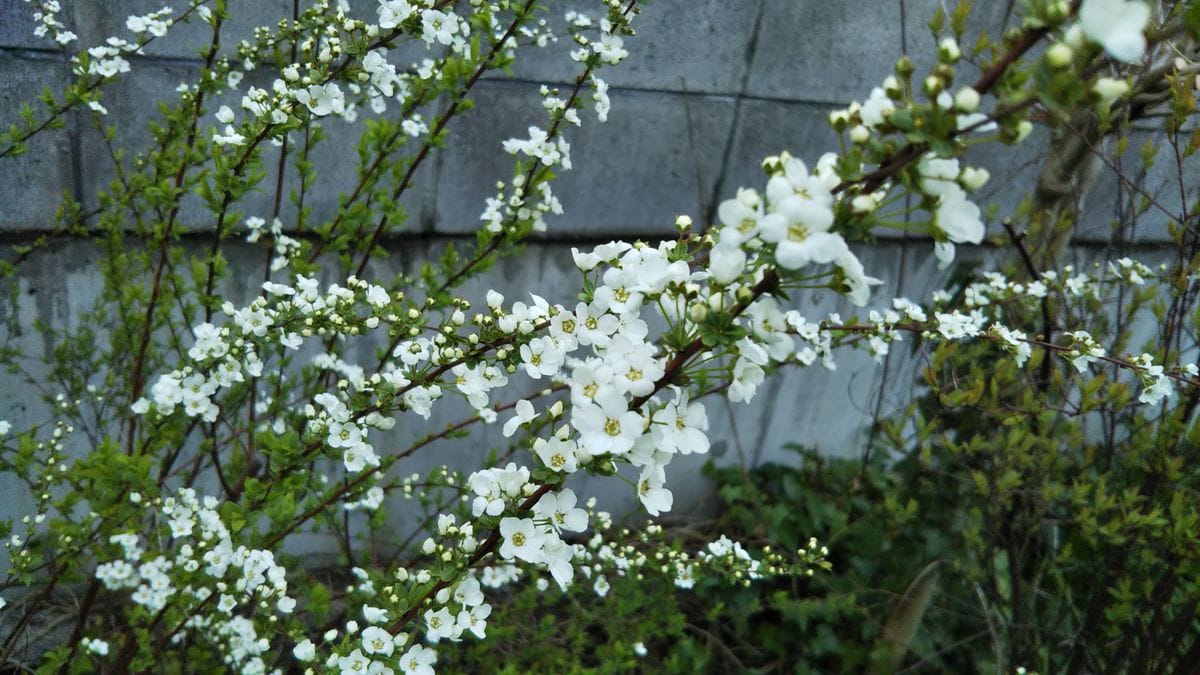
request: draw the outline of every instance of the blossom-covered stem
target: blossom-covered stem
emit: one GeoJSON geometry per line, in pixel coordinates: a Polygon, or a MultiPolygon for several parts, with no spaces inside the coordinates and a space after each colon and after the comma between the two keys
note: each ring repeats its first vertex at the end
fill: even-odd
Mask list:
{"type": "MultiPolygon", "coordinates": [[[[508,43],[522,23],[521,18],[529,13],[534,0],[529,0],[520,16],[514,18],[502,38],[496,42],[465,84],[455,99],[439,119],[427,140],[412,161],[401,181],[393,191],[392,200],[397,199],[410,185],[416,171],[432,150],[432,140],[446,125],[478,80],[488,69],[496,56],[508,43]]],[[[369,168],[363,172],[347,200],[346,204],[353,204],[367,186],[368,182],[382,166],[392,143],[405,135],[399,127],[386,142],[369,168]]],[[[309,262],[314,262],[323,253],[326,243],[331,242],[346,212],[341,209],[334,219],[330,228],[331,236],[321,239],[309,254],[309,262]]],[[[384,214],[364,252],[363,260],[357,269],[356,275],[361,276],[372,251],[389,222],[384,214]]],[[[415,97],[402,111],[400,117],[405,118],[426,101],[415,97]]],[[[372,48],[382,47],[401,33],[397,32],[387,40],[379,40],[372,48]]],[[[349,63],[347,59],[342,68],[334,69],[331,74],[337,74],[349,63]]],[[[437,4],[443,7],[448,1],[437,4]]]]}
{"type": "MultiPolygon", "coordinates": [[[[138,400],[142,392],[145,362],[151,336],[154,312],[161,289],[162,274],[169,258],[172,229],[181,207],[181,198],[177,197],[163,229],[159,254],[152,281],[150,298],[147,304],[132,370],[130,404],[138,400]]],[[[194,95],[192,120],[177,173],[174,179],[175,190],[181,189],[189,165],[188,158],[198,138],[198,129],[204,95],[202,88],[194,95]]],[[[204,72],[211,71],[219,49],[222,21],[219,13],[214,20],[210,45],[206,54],[204,72]]],[[[126,443],[126,452],[132,455],[136,426],[136,418],[130,415],[126,443]]]]}
{"type": "MultiPolygon", "coordinates": [[[[204,294],[205,299],[212,297],[216,280],[216,262],[222,240],[229,207],[232,203],[233,196],[231,187],[223,191],[221,204],[214,229],[213,240],[210,248],[204,294]]],[[[232,176],[236,179],[240,178],[248,165],[248,161],[258,147],[272,129],[273,124],[266,124],[248,145],[241,159],[234,168],[232,176]]],[[[210,322],[213,314],[213,303],[209,302],[205,304],[205,322],[210,322]]]]}
{"type": "MultiPolygon", "coordinates": [[[[484,261],[502,245],[507,237],[502,228],[468,263],[444,280],[432,294],[439,295],[454,287],[457,282],[472,271],[475,267],[484,261]]],[[[564,109],[569,111],[573,106],[583,86],[591,79],[591,75],[594,69],[593,65],[588,65],[576,79],[564,109]]],[[[556,137],[564,118],[560,117],[552,122],[547,132],[547,139],[552,139],[556,137]]],[[[523,185],[529,188],[540,167],[536,162],[527,172],[523,185]]],[[[621,14],[628,15],[637,4],[637,0],[630,0],[621,14]]]]}
{"type": "MultiPolygon", "coordinates": [[[[656,381],[653,390],[645,395],[633,399],[630,407],[635,410],[640,408],[656,393],[669,384],[678,376],[679,372],[693,356],[701,351],[704,345],[700,338],[696,338],[677,353],[667,364],[664,368],[664,374],[656,381]]],[[[731,313],[732,317],[737,317],[749,307],[756,299],[764,294],[774,291],[779,285],[781,280],[776,271],[772,269],[767,271],[764,276],[753,288],[750,298],[734,307],[731,313]]]]}
{"type": "MultiPolygon", "coordinates": [[[[256,408],[259,378],[252,377],[249,384],[249,392],[247,406],[246,446],[246,468],[238,480],[233,499],[239,497],[249,478],[257,456],[255,438],[255,429],[257,425],[256,408]]],[[[271,216],[272,223],[279,216],[281,212],[287,161],[291,148],[291,134],[285,134],[282,140],[276,171],[276,179],[271,216]]],[[[264,275],[264,283],[270,281],[272,276],[271,263],[274,256],[274,249],[268,246],[265,252],[264,275]]],[[[300,12],[299,0],[292,0],[292,23],[298,21],[300,12]]],[[[290,62],[294,63],[297,57],[298,39],[292,38],[290,50],[290,62]]],[[[305,121],[306,151],[308,138],[307,133],[311,118],[305,121]]],[[[303,204],[297,204],[298,213],[303,211],[303,204]]]]}
{"type": "MultiPolygon", "coordinates": [[[[851,333],[873,333],[879,330],[878,326],[871,324],[843,324],[829,325],[821,322],[821,330],[851,333]]],[[[1147,367],[1129,360],[1105,355],[1095,355],[1091,358],[1134,372],[1147,372],[1147,367]]],[[[897,323],[887,325],[887,329],[921,334],[937,331],[937,323],[897,323]]],[[[1074,351],[1071,347],[1050,342],[1040,339],[1015,337],[1011,339],[1057,353],[1068,353],[1074,351]]],[[[1190,378],[1164,371],[1163,376],[1181,383],[1200,388],[1200,380],[1190,378]]],[[[976,338],[1003,343],[1003,338],[985,333],[979,333],[976,338]]]]}
{"type": "MultiPolygon", "coordinates": [[[[397,198],[411,183],[416,171],[432,149],[432,144],[458,110],[466,96],[480,78],[490,67],[493,60],[514,36],[526,16],[530,14],[537,0],[526,0],[518,15],[513,20],[504,34],[495,43],[476,69],[464,84],[462,89],[442,114],[429,134],[429,138],[409,166],[402,180],[393,193],[393,199],[397,198]]],[[[388,215],[384,214],[376,228],[372,233],[362,253],[362,259],[356,269],[355,276],[362,276],[372,253],[386,229],[388,224],[388,215]]]]}
{"type": "MultiPolygon", "coordinates": [[[[365,483],[372,477],[382,472],[399,460],[412,455],[419,450],[433,443],[482,420],[482,416],[476,415],[449,426],[443,431],[425,436],[409,447],[388,457],[389,461],[376,467],[367,467],[351,480],[345,483],[285,526],[281,530],[270,535],[263,546],[267,548],[273,547],[306,522],[315,517],[365,483]]],[[[557,384],[530,397],[535,398],[566,389],[567,385],[557,384]]],[[[498,413],[515,407],[519,401],[513,401],[493,408],[498,413]]]]}
{"type": "MultiPolygon", "coordinates": [[[[67,113],[75,108],[80,99],[76,99],[50,108],[50,115],[35,127],[25,131],[13,138],[10,144],[0,151],[0,159],[17,154],[17,149],[34,136],[52,126],[67,113]]],[[[89,83],[82,93],[89,93],[114,80],[114,77],[97,76],[95,80],[89,83]]],[[[140,35],[137,45],[139,51],[154,41],[156,36],[148,34],[140,35]]],[[[173,23],[178,23],[184,20],[197,9],[198,4],[190,7],[172,20],[173,23]]]]}
{"type": "MultiPolygon", "coordinates": [[[[1009,68],[1051,31],[1051,26],[1042,26],[1027,29],[1018,41],[980,76],[971,87],[980,95],[990,92],[1009,68]]],[[[928,148],[926,143],[910,143],[871,173],[856,181],[842,183],[831,190],[835,195],[855,183],[860,184],[862,193],[869,193],[878,189],[884,182],[901,169],[923,156],[928,148]]],[[[1073,16],[1078,10],[1082,0],[1072,0],[1068,16],[1073,16]]],[[[1035,100],[1029,99],[1028,104],[1032,104],[1035,100]]]]}
{"type": "MultiPolygon", "coordinates": [[[[438,592],[450,585],[449,581],[439,580],[431,589],[424,594],[395,622],[388,629],[390,633],[394,635],[400,632],[418,613],[427,599],[434,597],[438,592]]],[[[500,529],[496,528],[490,534],[479,546],[475,553],[471,555],[466,564],[467,569],[472,568],[495,549],[499,545],[501,537],[500,529]]],[[[524,514],[531,510],[541,498],[557,487],[551,483],[543,483],[517,507],[517,514],[524,514]]]]}
{"type": "MultiPolygon", "coordinates": [[[[1042,26],[1028,29],[1014,45],[998,60],[994,63],[980,76],[971,87],[981,94],[991,89],[1000,79],[1011,65],[1051,31],[1051,26],[1042,26]]],[[[1082,3],[1082,0],[1071,0],[1068,12],[1068,17],[1076,15],[1082,3]]]]}

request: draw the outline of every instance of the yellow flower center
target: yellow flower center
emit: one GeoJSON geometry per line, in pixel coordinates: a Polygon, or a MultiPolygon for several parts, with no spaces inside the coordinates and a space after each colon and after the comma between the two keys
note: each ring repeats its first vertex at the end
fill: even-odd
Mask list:
{"type": "Polygon", "coordinates": [[[796,242],[802,242],[807,239],[810,233],[807,227],[798,224],[788,226],[787,238],[791,241],[796,242]]]}
{"type": "Polygon", "coordinates": [[[620,424],[617,419],[607,419],[604,426],[604,431],[611,436],[616,436],[620,434],[621,430],[620,424]]]}
{"type": "Polygon", "coordinates": [[[526,538],[524,534],[519,532],[513,534],[511,540],[514,546],[520,547],[524,546],[526,542],[526,538]]]}

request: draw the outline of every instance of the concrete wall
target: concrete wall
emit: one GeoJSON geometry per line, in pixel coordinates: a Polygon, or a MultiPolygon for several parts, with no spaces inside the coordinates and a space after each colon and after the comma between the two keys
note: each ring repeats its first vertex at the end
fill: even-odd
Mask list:
{"type": "MultiPolygon", "coordinates": [[[[585,127],[571,138],[576,167],[555,184],[567,212],[525,259],[503,262],[485,282],[514,297],[533,289],[567,300],[578,279],[570,264],[570,246],[618,237],[670,237],[675,215],[686,212],[701,222],[740,185],[761,186],[760,158],[786,149],[811,160],[838,145],[826,122],[827,111],[866,95],[890,71],[896,56],[908,52],[919,65],[931,63],[934,43],[924,25],[941,0],[653,0],[639,18],[629,61],[606,74],[614,107],[608,125],[598,125],[589,113],[585,127]]],[[[864,355],[849,355],[835,373],[819,369],[791,372],[769,382],[750,406],[710,400],[715,455],[723,461],[759,462],[784,457],[783,444],[803,442],[833,454],[858,454],[872,418],[898,409],[912,391],[921,357],[899,344],[883,369],[864,355]]],[[[407,232],[388,242],[394,254],[374,267],[377,274],[411,268],[422,256],[471,231],[495,180],[507,177],[512,159],[498,151],[501,140],[543,120],[537,87],[571,81],[575,75],[561,45],[526,57],[509,80],[485,80],[476,90],[477,109],[454,124],[451,146],[423,169],[406,206],[413,216],[407,232]]],[[[36,138],[26,155],[0,164],[0,243],[22,241],[46,229],[64,191],[88,204],[113,175],[99,136],[87,117],[76,116],[66,129],[36,138]]],[[[65,326],[89,305],[98,285],[95,253],[85,241],[72,239],[31,258],[18,279],[21,307],[0,306],[0,319],[16,317],[23,346],[35,356],[49,349],[31,328],[35,318],[65,326]]],[[[170,100],[175,84],[195,76],[201,32],[186,28],[166,44],[156,44],[105,97],[111,120],[123,126],[119,141],[137,150],[156,100],[170,100]]],[[[0,0],[0,112],[5,123],[46,85],[57,90],[67,81],[68,69],[62,57],[33,35],[28,6],[18,0],[0,0]]],[[[923,298],[948,278],[935,267],[929,243],[893,237],[856,248],[868,270],[886,281],[876,295],[923,298]]],[[[1039,130],[1030,144],[1018,149],[992,149],[974,157],[995,176],[988,194],[1008,213],[1033,182],[1045,137],[1039,130]]],[[[159,7],[157,2],[64,1],[64,18],[89,46],[112,34],[124,34],[124,16],[159,7]]],[[[329,216],[354,169],[353,138],[344,126],[332,121],[327,153],[322,153],[315,217],[329,216]]],[[[0,374],[0,417],[20,426],[45,418],[32,388],[19,379],[0,374]]],[[[235,19],[227,37],[235,38],[286,13],[290,2],[230,2],[235,19]]],[[[703,458],[682,458],[671,468],[680,511],[704,504],[708,492],[695,477],[703,458]]],[[[1094,223],[1084,230],[1097,245],[1105,240],[1119,183],[1106,168],[1097,184],[1094,223]]],[[[495,430],[481,430],[465,443],[437,448],[403,471],[418,470],[499,441],[495,430]]],[[[978,2],[971,21],[996,35],[1011,21],[1012,1],[978,2]]],[[[800,298],[797,304],[812,316],[849,308],[825,295],[800,298]]],[[[12,484],[1,481],[0,517],[21,509],[12,484]]],[[[1163,240],[1161,218],[1144,228],[1147,245],[1163,240]]],[[[247,215],[268,215],[265,195],[246,202],[247,215]]],[[[612,505],[629,504],[633,495],[611,481],[612,505]]],[[[205,229],[203,214],[198,209],[183,218],[189,228],[205,229]]],[[[435,429],[459,418],[447,410],[430,422],[435,429]]],[[[234,278],[229,289],[235,296],[252,288],[234,278]]],[[[557,10],[591,4],[550,2],[557,10]]],[[[234,262],[250,253],[231,248],[234,262]]],[[[992,253],[980,250],[963,254],[985,257],[992,253]]],[[[468,291],[481,294],[483,281],[468,291]]],[[[46,375],[34,366],[34,380],[46,375]]]]}

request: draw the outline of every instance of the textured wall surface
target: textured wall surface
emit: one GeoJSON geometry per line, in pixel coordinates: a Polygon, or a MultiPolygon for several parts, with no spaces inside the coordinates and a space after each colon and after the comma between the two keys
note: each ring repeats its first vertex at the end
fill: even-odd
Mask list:
{"type": "MultiPolygon", "coordinates": [[[[932,62],[933,40],[924,26],[940,0],[654,0],[636,23],[639,35],[626,43],[633,57],[607,74],[613,107],[609,123],[600,126],[589,113],[584,128],[571,137],[575,167],[555,184],[567,213],[551,222],[551,231],[520,260],[505,261],[485,281],[513,298],[535,289],[555,300],[569,300],[578,278],[570,264],[569,247],[616,237],[670,237],[675,215],[686,212],[701,222],[740,185],[761,186],[760,159],[784,149],[811,160],[838,145],[826,122],[827,111],[866,95],[889,72],[896,57],[908,51],[919,65],[932,62]]],[[[453,124],[451,146],[423,168],[405,206],[412,216],[407,231],[388,242],[393,256],[376,264],[376,274],[406,269],[453,238],[472,232],[495,180],[506,178],[513,160],[499,151],[499,141],[543,121],[538,86],[571,82],[575,74],[562,43],[518,62],[513,79],[484,81],[473,94],[478,108],[453,124]]],[[[763,461],[783,456],[782,445],[803,442],[830,453],[858,454],[872,418],[894,411],[912,391],[920,357],[900,344],[882,368],[862,354],[848,355],[835,372],[816,369],[789,373],[768,383],[751,405],[709,401],[715,455],[725,461],[763,461]]],[[[76,116],[65,129],[37,138],[26,155],[0,164],[0,243],[21,241],[47,227],[64,191],[89,204],[114,175],[91,116],[76,116]]],[[[48,348],[31,328],[35,319],[67,326],[97,293],[96,255],[85,241],[66,241],[34,256],[17,281],[21,307],[0,306],[0,318],[16,318],[22,345],[37,356],[48,348]]],[[[184,28],[178,36],[133,60],[133,72],[111,87],[104,100],[112,120],[121,124],[118,142],[138,150],[156,101],[171,99],[176,84],[195,76],[199,65],[194,46],[205,39],[198,29],[184,28]]],[[[70,74],[62,56],[33,35],[28,6],[18,0],[0,0],[0,120],[7,125],[21,102],[33,99],[44,87],[61,88],[70,74]]],[[[884,236],[878,243],[856,248],[868,270],[885,281],[876,296],[924,297],[947,278],[936,269],[928,242],[884,236]]],[[[1036,178],[1044,133],[1019,149],[1000,148],[973,156],[995,177],[987,189],[1002,214],[1011,211],[1036,178]]],[[[327,218],[355,172],[354,136],[345,124],[327,121],[314,218],[327,218]]],[[[87,46],[124,31],[124,16],[159,7],[157,2],[64,0],[64,18],[87,46]]],[[[46,417],[34,387],[0,374],[0,417],[19,427],[46,417]]],[[[1082,231],[1093,247],[1105,241],[1119,186],[1114,173],[1105,166],[1095,188],[1094,223],[1082,231]]],[[[284,0],[230,2],[235,17],[226,44],[289,10],[284,0]]],[[[671,483],[681,507],[703,503],[707,493],[696,477],[702,459],[683,457],[674,464],[671,483]]],[[[497,429],[483,429],[466,442],[438,447],[413,463],[411,471],[446,462],[498,440],[497,429]]],[[[971,22],[995,35],[1010,21],[1013,1],[978,2],[971,22]]],[[[798,306],[811,316],[850,309],[825,295],[798,299],[798,306]]],[[[186,227],[201,232],[210,227],[201,208],[184,211],[186,227]]],[[[268,196],[252,195],[243,206],[248,215],[268,215],[268,196]]],[[[254,285],[233,275],[228,292],[246,298],[254,285]]],[[[1149,244],[1162,239],[1165,229],[1151,221],[1143,231],[1149,244]]],[[[447,408],[427,426],[437,429],[459,418],[447,408]]],[[[17,500],[0,497],[0,515],[22,510],[17,500]]],[[[613,482],[612,503],[628,503],[633,497],[613,482]]],[[[589,3],[550,1],[557,10],[589,3]]],[[[966,256],[987,257],[990,251],[961,249],[966,256]]],[[[480,281],[468,291],[478,298],[486,284],[480,281]]],[[[0,481],[0,496],[14,493],[0,481]]],[[[232,259],[251,255],[234,249],[232,259]]]]}

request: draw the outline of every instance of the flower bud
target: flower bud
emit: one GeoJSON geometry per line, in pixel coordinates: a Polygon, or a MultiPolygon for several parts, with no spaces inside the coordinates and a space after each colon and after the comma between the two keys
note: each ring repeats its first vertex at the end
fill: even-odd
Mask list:
{"type": "Polygon", "coordinates": [[[933,97],[942,91],[944,85],[941,79],[930,74],[923,82],[923,89],[927,96],[933,97]]]}
{"type": "Polygon", "coordinates": [[[1099,98],[1101,102],[1109,104],[1127,93],[1129,89],[1129,85],[1125,80],[1105,77],[1100,77],[1093,86],[1092,90],[1099,98]]]}
{"type": "Polygon", "coordinates": [[[911,59],[907,56],[902,56],[896,63],[894,68],[897,75],[903,78],[910,75],[914,72],[915,67],[911,59]]]}
{"type": "Polygon", "coordinates": [[[870,140],[870,132],[864,125],[856,125],[851,128],[849,136],[851,141],[856,144],[864,144],[870,140]]]}
{"type": "Polygon", "coordinates": [[[1047,21],[1051,23],[1058,23],[1067,19],[1070,14],[1070,6],[1067,0],[1058,0],[1046,4],[1044,11],[1044,16],[1047,21]]]}
{"type": "Polygon", "coordinates": [[[829,112],[829,122],[835,131],[841,132],[849,125],[849,112],[843,109],[829,112]]]}
{"type": "Polygon", "coordinates": [[[693,223],[692,219],[686,215],[679,215],[675,221],[675,226],[678,231],[683,232],[689,229],[693,223]]]}
{"type": "Polygon", "coordinates": [[[851,208],[854,213],[861,215],[873,212],[878,206],[877,202],[873,196],[869,195],[858,195],[851,200],[851,208]]]}
{"type": "Polygon", "coordinates": [[[976,111],[980,104],[980,95],[976,90],[970,87],[964,87],[955,95],[954,99],[955,109],[961,112],[970,113],[976,111]]]}
{"type": "Polygon", "coordinates": [[[707,318],[708,312],[708,307],[702,303],[693,303],[689,308],[688,313],[689,319],[694,323],[701,323],[707,318]]]}
{"type": "Polygon", "coordinates": [[[1046,62],[1051,68],[1058,69],[1064,68],[1071,64],[1074,57],[1073,50],[1067,45],[1061,42],[1056,42],[1046,51],[1045,56],[1046,62]]]}
{"type": "Polygon", "coordinates": [[[979,190],[990,178],[990,174],[986,168],[967,167],[962,170],[959,180],[966,191],[971,192],[979,190]]]}
{"type": "Polygon", "coordinates": [[[901,85],[898,79],[893,75],[889,75],[882,81],[882,87],[889,98],[895,99],[900,97],[902,93],[901,85]]]}
{"type": "Polygon", "coordinates": [[[1033,126],[1029,120],[1022,120],[1018,123],[1017,128],[1016,141],[1019,142],[1023,140],[1032,132],[1033,126]]]}
{"type": "Polygon", "coordinates": [[[961,56],[961,51],[956,40],[952,37],[946,37],[938,44],[938,58],[940,62],[947,64],[952,64],[958,61],[961,56]]]}

